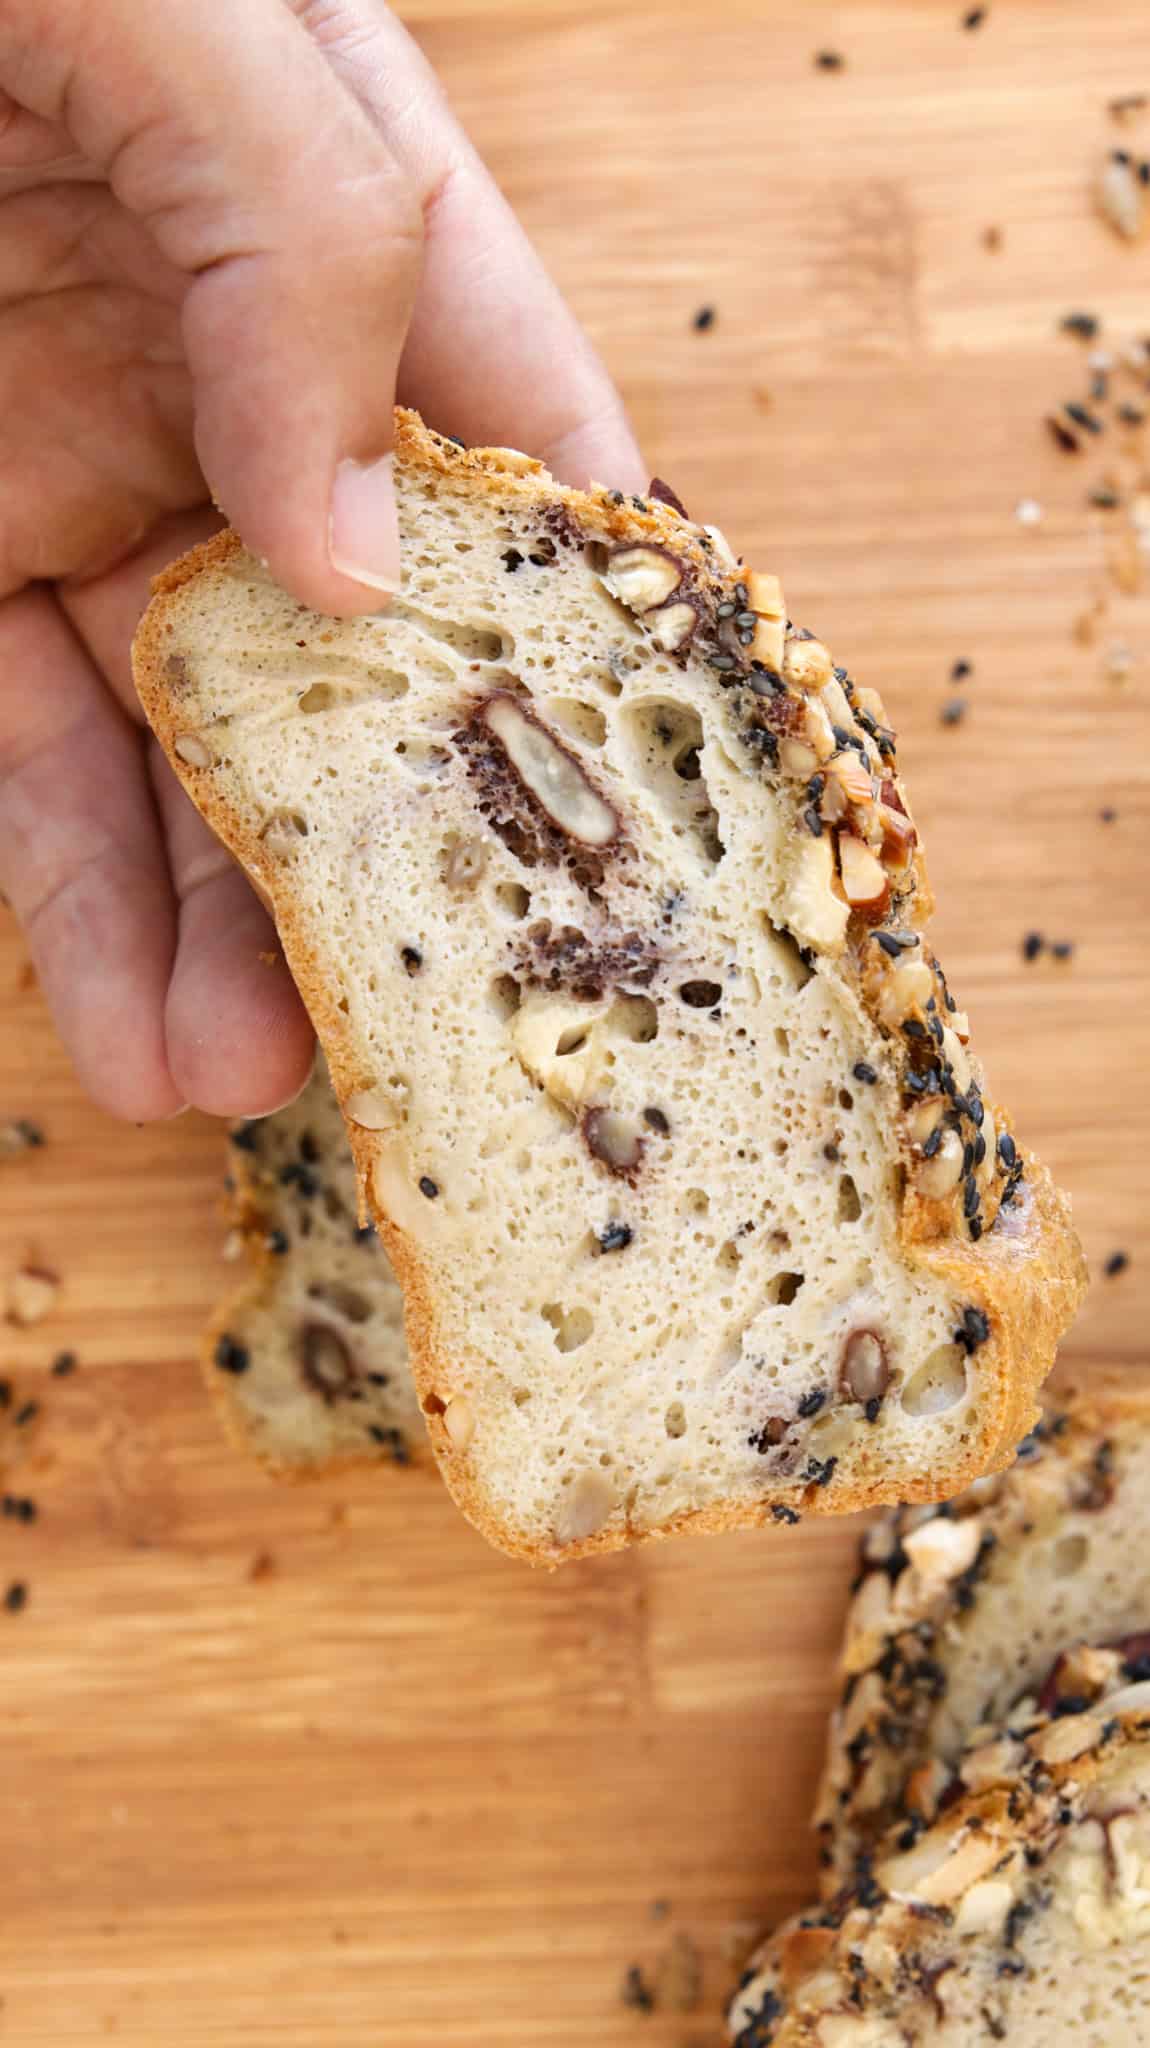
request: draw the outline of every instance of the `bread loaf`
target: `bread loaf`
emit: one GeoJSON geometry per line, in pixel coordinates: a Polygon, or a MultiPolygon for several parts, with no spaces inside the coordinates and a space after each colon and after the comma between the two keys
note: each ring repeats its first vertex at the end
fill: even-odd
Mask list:
{"type": "Polygon", "coordinates": [[[161,576],[136,644],[142,704],[184,786],[272,904],[284,949],[326,1051],[363,1186],[401,1281],[420,1403],[449,1487],[491,1541],[546,1563],[681,1529],[719,1529],[947,1494],[1012,1454],[1084,1283],[1067,1205],[986,1092],[966,1023],[929,944],[927,878],[885,706],[788,618],[777,580],[743,567],[716,531],[692,525],[660,486],[645,501],[565,489],[517,452],[458,448],[399,414],[396,476],[405,569],[401,596],[373,617],[339,621],[301,609],[228,533],[161,576]]]}

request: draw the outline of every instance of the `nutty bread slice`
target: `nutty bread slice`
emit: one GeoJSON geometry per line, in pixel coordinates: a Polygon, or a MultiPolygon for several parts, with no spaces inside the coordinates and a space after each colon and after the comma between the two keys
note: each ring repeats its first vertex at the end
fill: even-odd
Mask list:
{"type": "Polygon", "coordinates": [[[136,642],[136,677],[145,709],[187,790],[272,903],[284,949],[324,1044],[365,1189],[404,1288],[415,1379],[448,1485],[477,1526],[505,1550],[549,1562],[684,1528],[716,1529],[947,1493],[1006,1457],[1035,1417],[1034,1395],[1084,1286],[1067,1205],[985,1096],[966,1027],[925,936],[930,897],[884,706],[787,619],[776,579],[742,569],[721,539],[664,502],[563,489],[525,455],[459,448],[400,414],[396,476],[405,568],[402,596],[372,618],[317,617],[281,592],[233,534],[219,537],[162,576],[136,642]]]}
{"type": "Polygon", "coordinates": [[[1074,1394],[1050,1411],[1023,1445],[1011,1471],[980,1482],[941,1509],[901,1508],[876,1523],[862,1539],[861,1574],[847,1619],[842,1665],[844,1688],[830,1727],[827,1761],[816,1809],[829,1891],[840,1888],[883,1831],[902,1814],[929,1818],[964,1746],[981,1723],[999,1723],[1025,1693],[1063,1689],[1050,1669],[1067,1644],[1120,1642],[1150,1625],[1150,1388],[1139,1379],[1130,1386],[1074,1394]]]}
{"type": "Polygon", "coordinates": [[[1150,2034],[1150,1685],[1114,1695],[1108,1720],[1088,1713],[1044,1720],[997,1759],[987,1752],[982,1791],[959,1795],[932,1827],[921,1833],[899,1822],[858,1884],[830,1906],[799,1915],[780,1928],[754,1960],[732,2003],[729,2028],[736,2048],[962,2048],[1005,2040],[1020,2048],[1146,2048],[1150,2034]]]}
{"type": "Polygon", "coordinates": [[[400,1287],[373,1226],[359,1226],[357,1179],[345,1127],[321,1058],[306,1088],[290,1106],[267,1117],[238,1124],[229,1133],[230,1207],[249,1275],[213,1319],[204,1353],[207,1380],[231,1437],[279,1477],[300,1477],[381,1459],[405,1464],[427,1452],[426,1435],[407,1356],[400,1287]]]}

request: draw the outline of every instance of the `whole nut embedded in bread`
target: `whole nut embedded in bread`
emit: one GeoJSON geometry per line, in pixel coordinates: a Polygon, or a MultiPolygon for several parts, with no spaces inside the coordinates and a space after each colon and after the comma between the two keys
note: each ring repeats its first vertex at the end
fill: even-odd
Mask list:
{"type": "Polygon", "coordinates": [[[178,736],[173,743],[173,750],[181,761],[194,768],[206,768],[211,765],[213,758],[212,753],[202,738],[195,734],[187,733],[178,736]]]}
{"type": "Polygon", "coordinates": [[[398,1108],[394,1099],[375,1089],[362,1089],[351,1092],[342,1105],[345,1116],[352,1122],[367,1130],[379,1131],[390,1128],[399,1121],[398,1108]]]}
{"type": "Polygon", "coordinates": [[[871,777],[866,767],[854,749],[847,749],[834,756],[828,765],[828,777],[833,778],[839,783],[847,799],[853,803],[869,803],[873,796],[871,777]]]}
{"type": "Polygon", "coordinates": [[[584,1120],[584,1129],[589,1151],[613,1173],[625,1176],[633,1172],[641,1161],[643,1150],[642,1127],[635,1118],[598,1106],[589,1111],[584,1120]]]}
{"type": "Polygon", "coordinates": [[[889,1367],[882,1339],[875,1331],[863,1329],[852,1332],[844,1348],[840,1370],[842,1387],[848,1398],[864,1405],[883,1396],[889,1383],[889,1367]]]}
{"type": "Polygon", "coordinates": [[[657,547],[640,545],[620,548],[610,558],[603,574],[603,581],[612,594],[634,612],[643,613],[663,605],[682,582],[682,564],[670,553],[657,547]]]}
{"type": "Polygon", "coordinates": [[[863,841],[855,836],[844,832],[839,835],[838,846],[841,878],[845,896],[852,907],[875,912],[888,899],[889,883],[883,867],[863,841]]]}
{"type": "MultiPolygon", "coordinates": [[[[928,964],[918,953],[893,962],[884,982],[879,1002],[880,1017],[890,1030],[897,1030],[904,1019],[924,1008],[934,991],[934,977],[928,964]]],[[[942,1106],[938,1097],[929,1102],[916,1105],[910,1120],[912,1133],[919,1143],[928,1137],[940,1118],[942,1106]]]]}
{"type": "Polygon", "coordinates": [[[576,759],[555,737],[511,696],[500,692],[481,706],[480,716],[500,743],[520,780],[563,834],[596,848],[610,843],[618,836],[618,821],[612,808],[598,794],[576,759]]]}
{"type": "Polygon", "coordinates": [[[267,851],[275,856],[288,856],[298,850],[302,839],[307,836],[307,824],[297,813],[277,812],[269,819],[261,834],[261,842],[267,851]]]}
{"type": "Polygon", "coordinates": [[[1094,1714],[1083,1712],[1054,1720],[1027,1740],[1032,1754],[1049,1767],[1072,1762],[1095,1746],[1101,1738],[1104,1723],[1094,1714]]]}
{"type": "Polygon", "coordinates": [[[982,1528],[977,1515],[958,1521],[948,1516],[934,1515],[930,1520],[904,1538],[904,1547],[922,1581],[941,1586],[962,1575],[975,1561],[981,1544],[982,1528]]]}
{"type": "Polygon", "coordinates": [[[752,660],[762,663],[764,667],[777,674],[782,672],[785,647],[785,619],[781,618],[759,618],[748,651],[752,660]]]}
{"type": "Polygon", "coordinates": [[[448,854],[444,879],[450,888],[465,891],[474,888],[485,872],[488,863],[489,853],[486,841],[476,837],[464,837],[456,842],[448,854]]]}
{"type": "Polygon", "coordinates": [[[654,644],[666,652],[677,652],[689,643],[697,627],[698,619],[694,606],[685,601],[669,604],[643,615],[643,623],[648,627],[654,644]]]}
{"type": "Polygon", "coordinates": [[[618,1498],[614,1484],[605,1472],[592,1470],[583,1473],[573,1483],[561,1508],[556,1531],[557,1540],[564,1544],[581,1541],[597,1533],[607,1522],[618,1505],[618,1498]]]}
{"type": "Polygon", "coordinates": [[[817,837],[807,836],[802,843],[785,902],[786,921],[797,939],[821,952],[832,954],[841,951],[850,914],[849,906],[835,890],[834,857],[830,836],[824,833],[817,837]]]}
{"type": "Polygon", "coordinates": [[[818,757],[811,746],[796,738],[786,737],[779,744],[779,760],[782,770],[798,779],[807,780],[814,774],[819,764],[818,757]]]}
{"type": "Polygon", "coordinates": [[[748,597],[748,609],[766,619],[785,620],[786,614],[785,602],[780,580],[775,574],[749,570],[745,579],[748,597]]]}
{"type": "Polygon", "coordinates": [[[465,1450],[473,1438],[475,1428],[475,1413],[471,1402],[464,1396],[460,1395],[449,1401],[443,1413],[443,1426],[454,1448],[458,1450],[465,1450]]]}

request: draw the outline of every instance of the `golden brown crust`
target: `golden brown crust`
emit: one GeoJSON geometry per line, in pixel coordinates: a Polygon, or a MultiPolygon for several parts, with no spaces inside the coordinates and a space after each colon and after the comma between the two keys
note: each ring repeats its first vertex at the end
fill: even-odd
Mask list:
{"type": "MultiPolygon", "coordinates": [[[[906,1193],[899,1230],[907,1262],[948,1281],[959,1299],[985,1310],[992,1332],[978,1354],[982,1404],[959,1461],[898,1486],[901,1499],[935,1500],[960,1489],[979,1473],[1004,1466],[1036,1415],[1035,1396],[1085,1288],[1087,1270],[1069,1220],[1069,1205],[1037,1160],[1019,1152],[1025,1175],[1012,1204],[998,1213],[999,1190],[989,1196],[981,1239],[941,1233],[941,1204],[906,1193]]],[[[281,945],[326,1053],[340,1101],[367,1083],[345,1018],[330,994],[324,968],[286,891],[277,891],[278,870],[241,815],[211,787],[211,779],[178,757],[180,658],[173,648],[179,593],[190,583],[225,570],[245,556],[238,535],[225,531],[158,575],[134,648],[135,679],[146,714],[181,781],[264,895],[272,899],[281,945]]],[[[590,495],[556,486],[539,464],[506,450],[460,449],[428,430],[414,413],[398,411],[395,434],[401,459],[497,491],[506,502],[565,507],[574,519],[615,542],[673,543],[677,553],[707,579],[745,573],[723,567],[706,536],[665,505],[598,491],[590,495]]],[[[439,1415],[428,1414],[428,1428],[446,1482],[461,1509],[497,1547],[535,1563],[550,1564],[619,1547],[628,1540],[687,1532],[712,1533],[764,1524],[781,1496],[763,1504],[735,1501],[684,1512],[656,1529],[608,1529],[561,1547],[533,1543],[509,1530],[494,1516],[466,1452],[453,1448],[439,1415]]],[[[438,1336],[434,1297],[411,1240],[373,1205],[378,1228],[404,1289],[413,1369],[424,1402],[453,1374],[438,1336]]],[[[851,1483],[843,1476],[831,1490],[795,1485],[794,1509],[817,1513],[845,1513],[891,1499],[891,1489],[877,1474],[851,1483]]],[[[915,846],[908,871],[914,877],[900,915],[905,928],[920,934],[933,903],[920,848],[915,846]]],[[[349,1131],[363,1191],[370,1191],[380,1140],[354,1124],[349,1131]]],[[[869,972],[845,954],[841,969],[871,1016],[876,1002],[869,972]]],[[[1008,1120],[990,1104],[997,1132],[1008,1130],[1008,1120]]]]}

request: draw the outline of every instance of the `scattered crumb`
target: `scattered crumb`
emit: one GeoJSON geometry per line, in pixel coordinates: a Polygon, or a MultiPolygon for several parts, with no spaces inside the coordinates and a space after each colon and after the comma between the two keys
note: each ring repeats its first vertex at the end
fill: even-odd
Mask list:
{"type": "Polygon", "coordinates": [[[773,405],[773,396],[767,387],[762,385],[752,386],[751,395],[752,402],[757,410],[763,413],[769,412],[773,405]]]}
{"type": "Polygon", "coordinates": [[[1105,611],[1105,602],[1097,598],[1092,606],[1077,617],[1072,628],[1074,638],[1080,645],[1090,646],[1096,643],[1100,623],[1105,611]]]}
{"type": "Polygon", "coordinates": [[[834,50],[824,49],[815,53],[813,61],[815,68],[830,72],[839,71],[845,68],[846,60],[842,53],[834,50]]]}
{"type": "Polygon", "coordinates": [[[696,332],[706,332],[712,329],[716,321],[716,309],[710,305],[704,305],[697,310],[693,317],[692,326],[696,332]]]}
{"type": "Polygon", "coordinates": [[[968,708],[967,701],[960,696],[951,700],[944,705],[940,713],[940,722],[946,726],[954,726],[960,723],[965,718],[968,708]]]}
{"type": "Polygon", "coordinates": [[[1107,1258],[1103,1270],[1106,1277],[1116,1277],[1128,1268],[1130,1261],[1129,1254],[1123,1250],[1116,1250],[1107,1258]]]}
{"type": "Polygon", "coordinates": [[[1143,562],[1136,532],[1131,528],[1124,531],[1116,540],[1108,555],[1107,564],[1110,575],[1117,588],[1127,595],[1137,594],[1142,587],[1143,575],[1143,562]]]}
{"type": "Polygon", "coordinates": [[[1041,522],[1044,515],[1043,507],[1038,501],[1032,498],[1023,498],[1016,503],[1015,510],[1015,517],[1018,522],[1024,525],[1036,525],[1041,522]]]}
{"type": "Polygon", "coordinates": [[[16,1156],[31,1149],[38,1149],[44,1145],[44,1135],[41,1127],[28,1118],[15,1118],[0,1124],[0,1158],[16,1156]]]}
{"type": "Polygon", "coordinates": [[[1099,211],[1121,237],[1131,241],[1141,239],[1150,216],[1147,203],[1150,179],[1143,165],[1135,162],[1126,150],[1109,151],[1096,177],[1095,196],[1099,211]]]}
{"type": "Polygon", "coordinates": [[[1109,824],[1117,820],[1118,814],[1115,808],[1106,805],[1099,812],[1099,818],[1101,822],[1109,824]]]}
{"type": "Polygon", "coordinates": [[[273,968],[279,964],[281,956],[277,950],[260,950],[258,957],[261,963],[266,967],[273,968]]]}
{"type": "Polygon", "coordinates": [[[1036,931],[1031,931],[1025,935],[1021,945],[1022,958],[1028,962],[1034,962],[1044,949],[1046,942],[1042,934],[1036,931]]]}
{"type": "Polygon", "coordinates": [[[1115,641],[1110,644],[1105,656],[1105,671],[1109,680],[1116,683],[1124,682],[1129,676],[1134,666],[1134,655],[1130,647],[1124,642],[1115,641]]]}
{"type": "Polygon", "coordinates": [[[650,1902],[649,1913],[652,1920],[660,1921],[669,1917],[671,1910],[671,1903],[666,1897],[659,1897],[650,1902]]]}
{"type": "Polygon", "coordinates": [[[1121,125],[1125,125],[1138,115],[1145,111],[1150,101],[1150,96],[1142,92],[1136,92],[1112,98],[1108,103],[1108,113],[1121,125]]]}
{"type": "Polygon", "coordinates": [[[961,25],[965,31],[975,31],[983,25],[987,17],[989,10],[986,6],[977,6],[968,10],[962,17],[961,25]]]}
{"type": "Polygon", "coordinates": [[[75,1352],[67,1350],[57,1354],[53,1361],[50,1369],[53,1376],[58,1377],[70,1376],[77,1368],[78,1361],[75,1352]]]}
{"type": "Polygon", "coordinates": [[[1053,957],[1060,961],[1067,961],[1073,957],[1075,949],[1074,941],[1060,940],[1052,943],[1050,949],[1053,957]]]}
{"type": "Polygon", "coordinates": [[[973,673],[973,665],[968,659],[960,658],[953,663],[950,674],[951,683],[955,684],[970,677],[973,673]]]}
{"type": "Polygon", "coordinates": [[[19,1327],[26,1327],[38,1323],[52,1310],[58,1297],[60,1286],[58,1277],[48,1270],[29,1267],[19,1270],[10,1276],[6,1286],[6,1319],[19,1327]]]}
{"type": "Polygon", "coordinates": [[[261,1551],[252,1558],[247,1571],[247,1579],[253,1583],[261,1582],[273,1576],[278,1569],[276,1557],[270,1551],[261,1551]]]}
{"type": "Polygon", "coordinates": [[[1000,226],[992,224],[983,228],[981,238],[983,247],[992,252],[997,252],[1001,250],[1004,244],[1004,231],[1000,226]]]}
{"type": "Polygon", "coordinates": [[[242,1257],[244,1245],[244,1234],[239,1228],[232,1228],[227,1234],[221,1248],[221,1256],[224,1261],[231,1263],[238,1260],[242,1257]]]}
{"type": "Polygon", "coordinates": [[[4,1608],[10,1613],[19,1613],[26,1607],[28,1598],[28,1589],[26,1583],[18,1580],[9,1584],[4,1595],[4,1608]]]}
{"type": "Polygon", "coordinates": [[[623,1980],[620,1996],[623,2005],[639,2011],[648,2012],[653,2011],[655,2003],[654,1992],[645,1980],[640,1966],[634,1964],[628,1967],[623,1980]]]}
{"type": "Polygon", "coordinates": [[[657,1964],[655,1974],[655,1996],[659,2007],[680,2013],[691,2013],[698,2009],[702,1990],[702,1962],[698,1947],[686,1932],[677,1932],[657,1964]]]}
{"type": "Polygon", "coordinates": [[[1062,316],[1059,324],[1062,331],[1072,334],[1081,339],[1089,341],[1095,339],[1099,331],[1099,321],[1096,315],[1089,312],[1077,310],[1062,316]]]}

